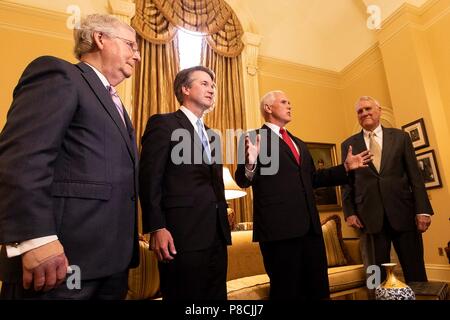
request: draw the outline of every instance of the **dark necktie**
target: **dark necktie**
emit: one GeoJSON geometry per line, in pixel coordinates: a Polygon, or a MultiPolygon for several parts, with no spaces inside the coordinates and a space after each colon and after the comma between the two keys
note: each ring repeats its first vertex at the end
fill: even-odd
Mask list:
{"type": "Polygon", "coordinates": [[[119,96],[118,95],[116,89],[112,86],[107,86],[107,88],[117,109],[122,120],[126,128],[126,124],[125,120],[123,107],[119,96]]]}
{"type": "Polygon", "coordinates": [[[298,164],[300,165],[300,157],[299,153],[295,147],[293,142],[292,140],[285,129],[284,128],[280,128],[280,131],[279,131],[284,141],[288,145],[298,164]]]}

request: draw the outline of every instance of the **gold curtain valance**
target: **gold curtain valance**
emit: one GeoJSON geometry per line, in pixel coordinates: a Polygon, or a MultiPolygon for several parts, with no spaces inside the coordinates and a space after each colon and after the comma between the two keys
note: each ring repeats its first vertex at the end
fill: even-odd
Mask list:
{"type": "Polygon", "coordinates": [[[132,21],[133,26],[142,38],[153,43],[163,44],[171,41],[177,32],[177,26],[191,31],[200,32],[206,34],[208,43],[215,52],[224,56],[231,57],[238,56],[242,51],[244,46],[241,40],[243,34],[243,30],[237,17],[230,7],[222,0],[136,0],[136,14],[132,21]]]}
{"type": "Polygon", "coordinates": [[[132,20],[132,26],[143,39],[155,44],[164,44],[170,42],[176,34],[177,29],[170,23],[156,6],[153,0],[136,0],[136,10],[135,15],[132,20]]]}

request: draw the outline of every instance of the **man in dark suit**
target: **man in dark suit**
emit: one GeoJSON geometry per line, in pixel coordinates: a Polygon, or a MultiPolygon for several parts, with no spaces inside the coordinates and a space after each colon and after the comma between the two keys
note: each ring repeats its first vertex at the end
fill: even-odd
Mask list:
{"type": "Polygon", "coordinates": [[[2,247],[0,257],[0,276],[3,281],[2,298],[59,299],[123,299],[127,291],[128,268],[138,265],[138,239],[136,223],[137,207],[136,203],[138,159],[133,127],[114,89],[120,82],[132,75],[135,63],[140,61],[134,30],[114,17],[106,15],[90,15],[81,22],[80,28],[75,31],[75,55],[81,62],[75,65],[54,57],[40,57],[28,65],[14,91],[14,99],[8,114],[7,122],[0,136],[0,243],[2,247]],[[64,281],[69,264],[74,272],[72,286],[64,281]]]}
{"type": "Polygon", "coordinates": [[[284,127],[291,121],[291,105],[286,95],[280,91],[271,91],[262,98],[260,108],[266,122],[259,131],[254,144],[247,135],[245,138],[245,164],[239,164],[236,173],[236,180],[239,186],[244,187],[252,186],[254,197],[254,221],[253,240],[259,243],[265,267],[270,279],[270,299],[325,299],[329,297],[327,262],[320,221],[314,198],[314,188],[318,187],[339,185],[347,182],[347,171],[366,166],[370,158],[367,151],[353,156],[349,147],[346,164],[316,171],[313,160],[304,142],[287,132],[284,127]],[[270,161],[265,160],[263,155],[269,155],[270,161]]]}
{"type": "Polygon", "coordinates": [[[143,214],[144,231],[151,232],[151,248],[158,256],[162,297],[167,300],[187,299],[203,299],[222,300],[226,298],[227,244],[231,244],[231,236],[227,216],[227,205],[225,199],[219,137],[213,134],[212,130],[205,129],[202,119],[205,112],[213,107],[215,92],[215,75],[210,69],[200,66],[179,71],[174,82],[174,91],[181,106],[179,110],[173,113],[153,115],[149,120],[143,137],[140,167],[140,196],[143,214]]]}
{"type": "MultiPolygon", "coordinates": [[[[359,133],[352,136],[342,143],[342,150],[346,150],[351,144],[356,152],[370,150],[373,155],[373,161],[368,168],[355,172],[350,184],[342,189],[344,212],[347,224],[362,231],[361,246],[365,267],[390,262],[390,250],[392,242],[397,253],[406,281],[427,281],[423,257],[423,246],[421,233],[426,231],[430,224],[433,211],[427,196],[423,180],[420,173],[411,140],[408,134],[398,129],[382,127],[380,123],[381,108],[378,102],[371,97],[365,96],[359,99],[356,105],[356,111],[360,125],[364,129],[359,133]]],[[[382,268],[382,280],[386,277],[382,268]]]]}

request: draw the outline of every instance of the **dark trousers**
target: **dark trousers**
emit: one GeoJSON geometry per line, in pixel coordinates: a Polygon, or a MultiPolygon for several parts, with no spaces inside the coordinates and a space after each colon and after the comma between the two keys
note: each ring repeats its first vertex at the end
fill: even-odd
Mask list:
{"type": "Polygon", "coordinates": [[[266,271],[270,279],[270,300],[320,300],[329,298],[329,285],[327,269],[327,261],[325,248],[323,240],[323,236],[311,232],[306,235],[298,238],[276,241],[264,242],[260,242],[260,247],[266,271]]]}
{"type": "Polygon", "coordinates": [[[381,283],[386,279],[386,273],[381,264],[390,262],[390,257],[391,243],[393,244],[401,265],[406,282],[414,282],[412,281],[426,282],[427,278],[423,254],[423,246],[422,235],[417,230],[405,231],[395,231],[390,225],[386,216],[384,216],[383,228],[381,232],[376,234],[361,234],[361,250],[365,266],[374,265],[378,265],[381,269],[381,283]]]}
{"type": "Polygon", "coordinates": [[[227,300],[226,280],[227,272],[227,248],[222,236],[217,233],[213,246],[207,249],[203,250],[187,252],[179,252],[172,261],[165,263],[160,262],[159,265],[161,292],[164,300],[227,300]]]}
{"type": "Polygon", "coordinates": [[[80,289],[69,289],[65,281],[57,287],[47,292],[38,291],[38,293],[32,289],[24,290],[22,283],[3,283],[0,295],[0,300],[83,300],[87,300],[91,299],[96,300],[123,300],[126,296],[128,288],[128,271],[123,272],[99,279],[87,280],[81,280],[81,285],[80,289]]]}

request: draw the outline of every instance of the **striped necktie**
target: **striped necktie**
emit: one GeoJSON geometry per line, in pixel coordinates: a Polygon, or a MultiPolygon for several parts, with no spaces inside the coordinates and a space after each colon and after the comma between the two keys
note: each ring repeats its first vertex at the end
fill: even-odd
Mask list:
{"type": "Polygon", "coordinates": [[[109,92],[121,118],[126,128],[126,124],[124,115],[124,111],[121,100],[117,93],[116,89],[112,86],[107,86],[107,88],[109,92]]]}

